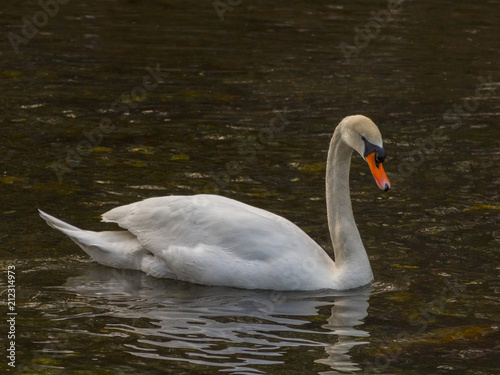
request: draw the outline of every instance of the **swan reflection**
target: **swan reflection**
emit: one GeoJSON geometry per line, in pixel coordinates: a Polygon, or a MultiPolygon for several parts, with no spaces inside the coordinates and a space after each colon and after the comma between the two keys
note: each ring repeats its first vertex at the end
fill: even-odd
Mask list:
{"type": "Polygon", "coordinates": [[[261,373],[262,367],[284,363],[290,348],[302,347],[305,352],[313,349],[317,352],[323,347],[326,355],[314,362],[328,366],[332,369],[321,374],[330,374],[350,372],[361,370],[349,355],[350,348],[367,343],[363,338],[369,337],[369,333],[358,328],[367,314],[370,287],[348,292],[317,291],[313,292],[285,292],[246,290],[223,287],[210,287],[149,277],[140,272],[114,269],[92,264],[83,275],[69,278],[62,288],[66,291],[79,295],[88,304],[112,317],[113,323],[107,323],[106,329],[116,336],[135,337],[133,343],[124,344],[124,350],[132,355],[146,358],[188,362],[194,364],[218,367],[221,371],[233,374],[242,373],[261,373]],[[130,319],[141,319],[140,326],[130,324],[130,319]],[[318,325],[318,317],[324,324],[318,325]],[[117,324],[117,318],[124,321],[117,324]]]}

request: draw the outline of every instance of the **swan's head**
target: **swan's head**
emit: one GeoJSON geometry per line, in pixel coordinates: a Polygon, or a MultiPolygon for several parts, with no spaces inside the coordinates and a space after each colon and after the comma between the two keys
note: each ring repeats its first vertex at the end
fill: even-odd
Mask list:
{"type": "Polygon", "coordinates": [[[359,153],[368,164],[371,171],[379,188],[385,191],[390,190],[390,183],[383,168],[382,164],[386,158],[386,154],[383,145],[382,137],[378,128],[369,118],[361,115],[355,115],[344,118],[341,123],[341,136],[344,142],[346,143],[359,153]]]}

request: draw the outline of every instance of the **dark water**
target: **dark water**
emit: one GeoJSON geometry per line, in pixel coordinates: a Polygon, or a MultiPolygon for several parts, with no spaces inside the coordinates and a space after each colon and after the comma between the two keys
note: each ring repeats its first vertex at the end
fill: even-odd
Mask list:
{"type": "Polygon", "coordinates": [[[11,373],[36,374],[193,374],[216,373],[238,374],[371,373],[394,374],[494,374],[498,367],[500,158],[499,153],[500,1],[404,1],[398,5],[387,1],[328,2],[196,1],[72,1],[59,5],[47,0],[45,11],[37,1],[5,1],[1,2],[0,117],[1,268],[2,272],[1,367],[11,373]],[[346,293],[278,293],[206,287],[150,278],[139,273],[114,270],[91,263],[74,244],[50,228],[37,216],[36,207],[86,229],[99,230],[112,227],[99,222],[99,214],[115,206],[158,195],[216,192],[274,212],[293,220],[330,252],[324,194],[324,171],[327,146],[333,129],[344,116],[358,113],[371,117],[382,130],[388,155],[385,167],[393,187],[388,193],[380,193],[361,158],[352,159],[351,190],[356,220],[371,260],[376,282],[369,288],[346,293]],[[8,366],[8,266],[15,266],[16,287],[15,368],[8,366]]]}

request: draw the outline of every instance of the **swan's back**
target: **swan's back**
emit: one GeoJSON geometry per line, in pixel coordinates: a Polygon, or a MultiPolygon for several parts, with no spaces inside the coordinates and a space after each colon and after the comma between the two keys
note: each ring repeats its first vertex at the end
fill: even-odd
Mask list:
{"type": "Polygon", "coordinates": [[[293,223],[273,213],[224,197],[213,195],[197,195],[195,196],[176,196],[153,198],[113,209],[103,215],[103,221],[116,223],[137,237],[140,243],[159,261],[167,267],[166,273],[171,273],[181,280],[213,285],[225,285],[269,289],[291,289],[291,284],[310,284],[311,280],[304,271],[305,264],[315,265],[317,273],[326,272],[333,267],[333,262],[315,242],[293,223]]]}

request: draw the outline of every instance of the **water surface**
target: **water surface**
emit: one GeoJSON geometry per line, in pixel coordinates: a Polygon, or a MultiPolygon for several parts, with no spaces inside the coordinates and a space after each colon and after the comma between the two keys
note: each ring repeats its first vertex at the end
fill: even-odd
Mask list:
{"type": "MultiPolygon", "coordinates": [[[[233,2],[221,19],[212,2],[120,1],[68,2],[44,20],[38,2],[4,2],[0,9],[2,44],[0,65],[1,191],[0,263],[5,287],[8,265],[16,266],[16,367],[13,371],[2,358],[0,366],[14,373],[80,374],[245,373],[344,373],[423,374],[434,373],[493,374],[498,356],[499,170],[499,27],[498,1],[466,2],[403,1],[388,17],[388,1],[290,2],[233,2]],[[326,220],[324,174],[327,146],[334,128],[345,115],[366,114],[380,126],[388,156],[385,167],[393,188],[385,194],[378,190],[363,160],[354,156],[351,174],[351,193],[356,220],[371,261],[376,281],[371,287],[346,293],[279,293],[207,287],[150,278],[135,272],[124,272],[92,264],[72,242],[50,228],[37,216],[36,207],[91,231],[114,228],[99,222],[99,215],[110,208],[152,196],[214,192],[275,212],[297,223],[332,255],[326,220]],[[38,14],[38,25],[30,38],[23,34],[23,24],[38,14]],[[12,32],[27,41],[16,45],[12,32]]],[[[9,330],[2,318],[2,337],[9,330]]],[[[0,303],[8,306],[5,292],[0,303]]]]}

